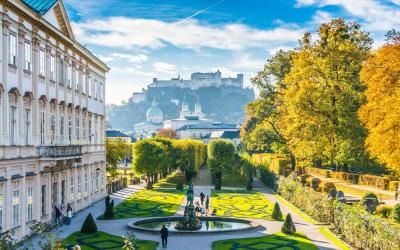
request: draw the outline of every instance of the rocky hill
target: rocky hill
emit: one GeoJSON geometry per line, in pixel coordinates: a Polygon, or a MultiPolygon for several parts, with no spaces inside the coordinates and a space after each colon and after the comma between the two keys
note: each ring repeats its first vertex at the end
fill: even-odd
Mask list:
{"type": "Polygon", "coordinates": [[[121,105],[111,105],[107,106],[108,125],[114,128],[128,130],[132,130],[134,124],[145,121],[146,117],[146,111],[151,105],[152,100],[155,99],[164,113],[164,120],[178,118],[181,107],[170,100],[179,100],[179,104],[184,100],[189,103],[190,110],[194,110],[194,105],[198,99],[207,118],[222,122],[233,123],[240,123],[245,119],[244,107],[246,103],[254,100],[255,95],[252,89],[229,86],[223,86],[221,87],[205,87],[194,90],[186,88],[168,87],[149,88],[145,92],[145,102],[135,103],[130,99],[125,103],[121,105]]]}

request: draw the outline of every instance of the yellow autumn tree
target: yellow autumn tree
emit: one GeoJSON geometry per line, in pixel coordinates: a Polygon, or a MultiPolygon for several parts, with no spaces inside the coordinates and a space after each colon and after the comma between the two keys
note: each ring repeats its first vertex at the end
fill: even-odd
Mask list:
{"type": "Polygon", "coordinates": [[[366,85],[367,89],[365,93],[367,101],[359,110],[359,117],[368,131],[368,135],[366,139],[366,146],[369,152],[381,162],[385,164],[390,168],[400,172],[400,39],[395,38],[377,50],[367,61],[363,66],[360,76],[361,81],[366,85]]]}
{"type": "Polygon", "coordinates": [[[366,132],[357,117],[357,111],[364,101],[363,90],[359,77],[362,63],[367,59],[372,42],[368,34],[362,30],[357,23],[349,23],[341,19],[335,19],[327,23],[322,24],[315,39],[311,39],[311,35],[307,32],[300,42],[300,46],[293,55],[291,69],[284,79],[286,87],[280,97],[283,104],[278,107],[281,118],[279,125],[280,130],[288,141],[289,148],[294,154],[300,166],[315,163],[343,168],[367,164],[368,159],[363,147],[366,132]]]}

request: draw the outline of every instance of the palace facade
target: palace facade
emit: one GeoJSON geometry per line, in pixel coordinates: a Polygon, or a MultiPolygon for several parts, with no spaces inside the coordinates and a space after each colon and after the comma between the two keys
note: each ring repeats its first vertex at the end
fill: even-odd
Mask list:
{"type": "Polygon", "coordinates": [[[0,0],[0,119],[0,228],[2,232],[13,230],[18,239],[29,233],[29,229],[34,221],[50,223],[54,220],[54,206],[60,207],[65,214],[67,204],[71,204],[74,212],[84,209],[105,196],[106,192],[105,139],[105,74],[110,70],[106,65],[75,40],[62,0],[0,0]]]}

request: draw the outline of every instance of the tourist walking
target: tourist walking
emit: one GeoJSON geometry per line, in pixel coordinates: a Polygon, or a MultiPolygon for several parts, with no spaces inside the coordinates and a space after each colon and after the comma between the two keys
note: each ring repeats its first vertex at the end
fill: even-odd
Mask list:
{"type": "Polygon", "coordinates": [[[162,243],[162,245],[165,249],[167,246],[168,230],[165,225],[163,225],[160,231],[162,243]]]}
{"type": "Polygon", "coordinates": [[[203,206],[204,201],[205,197],[205,195],[202,191],[200,194],[201,205],[203,206]]]}
{"type": "Polygon", "coordinates": [[[67,225],[70,225],[72,220],[72,206],[71,208],[70,204],[68,204],[67,209],[67,225]]]}
{"type": "Polygon", "coordinates": [[[400,182],[397,190],[395,193],[395,200],[397,200],[400,193],[400,182]]]}
{"type": "Polygon", "coordinates": [[[205,209],[206,217],[208,215],[209,211],[209,196],[207,195],[205,202],[205,209]]]}
{"type": "Polygon", "coordinates": [[[54,207],[55,211],[55,221],[56,225],[58,223],[61,227],[62,225],[61,215],[62,216],[60,209],[56,206],[54,207]]]}

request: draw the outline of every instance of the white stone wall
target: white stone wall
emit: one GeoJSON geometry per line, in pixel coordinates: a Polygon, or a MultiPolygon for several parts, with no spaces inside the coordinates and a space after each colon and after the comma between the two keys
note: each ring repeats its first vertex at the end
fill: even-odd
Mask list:
{"type": "Polygon", "coordinates": [[[106,195],[105,152],[105,75],[109,68],[83,48],[71,37],[50,25],[19,1],[8,2],[8,8],[4,8],[0,2],[0,122],[0,225],[3,231],[13,229],[19,239],[28,232],[30,224],[33,220],[44,222],[53,221],[54,206],[71,204],[75,211],[83,209],[106,195]],[[63,149],[64,153],[57,156],[47,156],[40,153],[39,148],[51,148],[56,146],[63,149]],[[64,152],[80,149],[80,153],[72,156],[64,152]],[[14,47],[16,51],[14,58],[10,52],[14,47]],[[16,45],[12,47],[13,41],[11,37],[15,37],[16,45]],[[87,178],[87,188],[85,191],[85,174],[87,178]],[[68,74],[70,68],[72,73],[68,74]]]}

